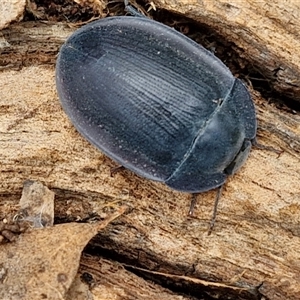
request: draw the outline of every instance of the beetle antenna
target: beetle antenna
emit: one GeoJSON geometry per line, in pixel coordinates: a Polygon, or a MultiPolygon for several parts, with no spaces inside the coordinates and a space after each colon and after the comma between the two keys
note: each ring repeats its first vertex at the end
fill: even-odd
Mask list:
{"type": "Polygon", "coordinates": [[[125,10],[133,16],[141,17],[145,17],[142,13],[138,12],[138,10],[131,5],[128,0],[124,0],[125,10]]]}
{"type": "Polygon", "coordinates": [[[217,212],[218,205],[222,192],[224,185],[224,184],[219,187],[218,188],[214,205],[213,214],[211,219],[209,228],[208,233],[209,236],[211,234],[215,224],[217,212]]]}

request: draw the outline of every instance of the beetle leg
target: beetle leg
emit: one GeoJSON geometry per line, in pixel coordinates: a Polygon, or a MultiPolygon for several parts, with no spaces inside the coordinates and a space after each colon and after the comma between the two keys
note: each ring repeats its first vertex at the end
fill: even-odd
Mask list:
{"type": "Polygon", "coordinates": [[[280,155],[284,152],[283,150],[279,150],[272,147],[273,146],[268,146],[258,143],[256,137],[255,138],[251,140],[252,146],[257,149],[264,150],[266,150],[274,152],[279,155],[277,156],[280,157],[280,155]]]}
{"type": "Polygon", "coordinates": [[[208,235],[210,235],[214,227],[215,222],[216,220],[218,204],[221,197],[222,192],[224,185],[224,184],[219,187],[218,188],[216,196],[214,205],[213,214],[211,219],[209,228],[208,233],[208,235]]]}
{"type": "Polygon", "coordinates": [[[121,165],[115,167],[112,167],[110,170],[110,176],[112,177],[117,173],[122,170],[126,168],[125,167],[121,165]]]}
{"type": "Polygon", "coordinates": [[[189,210],[188,215],[188,216],[192,217],[194,213],[195,206],[197,202],[197,196],[200,194],[196,193],[192,193],[192,196],[189,210]]]}
{"type": "Polygon", "coordinates": [[[138,12],[138,10],[131,5],[130,5],[128,0],[124,0],[125,10],[131,14],[133,16],[141,17],[145,17],[142,13],[138,12]]]}
{"type": "Polygon", "coordinates": [[[224,173],[228,175],[232,175],[243,165],[247,158],[250,152],[252,144],[252,141],[250,141],[247,139],[245,139],[242,146],[241,147],[240,151],[237,154],[233,161],[225,168],[224,173]]]}
{"type": "MultiPolygon", "coordinates": [[[[217,188],[217,192],[215,200],[213,212],[212,217],[210,221],[209,229],[208,231],[208,235],[210,235],[214,227],[214,225],[216,221],[217,212],[219,200],[220,200],[224,184],[223,184],[217,188]]],[[[189,210],[188,214],[189,216],[193,216],[195,206],[197,202],[197,196],[200,194],[198,193],[193,193],[192,196],[189,210]]]]}

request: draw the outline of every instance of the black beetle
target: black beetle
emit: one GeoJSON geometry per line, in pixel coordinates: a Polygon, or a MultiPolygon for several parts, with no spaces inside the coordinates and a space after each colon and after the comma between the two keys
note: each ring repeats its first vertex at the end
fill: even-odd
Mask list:
{"type": "Polygon", "coordinates": [[[223,185],[227,177],[235,172],[245,162],[256,135],[256,118],[255,109],[249,93],[242,82],[233,76],[227,67],[214,55],[184,35],[158,22],[146,18],[119,16],[102,19],[84,26],[71,35],[62,47],[58,57],[56,69],[56,84],[62,106],[79,132],[104,153],[123,166],[144,177],[163,182],[175,190],[192,193],[203,192],[223,185]]]}

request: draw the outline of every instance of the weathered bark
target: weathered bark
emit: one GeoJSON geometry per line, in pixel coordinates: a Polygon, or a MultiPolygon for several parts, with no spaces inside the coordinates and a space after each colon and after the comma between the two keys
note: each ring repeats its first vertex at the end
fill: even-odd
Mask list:
{"type": "Polygon", "coordinates": [[[75,26],[59,24],[54,24],[50,22],[24,22],[14,24],[0,32],[1,57],[0,58],[0,70],[18,70],[24,67],[35,65],[48,65],[53,66],[55,63],[57,54],[60,47],[69,35],[76,30],[75,26]]]}
{"type": "Polygon", "coordinates": [[[81,274],[81,278],[88,277],[87,283],[93,288],[93,296],[97,299],[143,299],[150,300],[155,299],[167,300],[169,299],[180,300],[191,299],[187,296],[178,295],[161,286],[150,281],[145,280],[139,276],[130,271],[126,270],[127,267],[115,261],[109,260],[88,255],[83,255],[79,272],[81,274]]]}
{"type": "MultiPolygon", "coordinates": [[[[6,66],[0,76],[0,157],[1,161],[0,184],[1,204],[0,217],[2,218],[13,210],[21,195],[22,183],[27,179],[40,180],[56,192],[56,219],[86,219],[92,214],[101,214],[120,203],[127,205],[131,208],[126,216],[122,216],[91,242],[88,252],[116,259],[127,265],[128,270],[166,285],[175,286],[194,295],[205,293],[225,298],[246,299],[260,299],[263,295],[268,299],[298,299],[300,292],[300,232],[299,228],[300,216],[299,168],[300,138],[299,115],[279,110],[263,101],[257,92],[251,91],[257,108],[259,124],[258,141],[284,151],[279,157],[275,153],[263,150],[253,150],[246,164],[239,173],[229,179],[225,187],[219,208],[217,220],[213,233],[208,237],[207,230],[211,216],[215,193],[211,191],[200,195],[194,218],[187,218],[190,196],[174,191],[162,184],[145,180],[126,170],[110,176],[110,168],[116,165],[87,142],[77,133],[60,107],[55,88],[54,67],[55,56],[60,45],[72,30],[60,25],[42,24],[36,23],[34,28],[28,23],[14,25],[4,31],[6,55],[1,55],[1,66],[6,66]],[[32,62],[49,66],[30,66],[32,62]]],[[[240,43],[238,47],[245,49],[245,54],[251,56],[253,49],[232,30],[237,20],[232,17],[229,25],[226,15],[216,14],[225,34],[232,39],[236,36],[240,43]],[[230,36],[229,29],[236,34],[230,36]]],[[[287,56],[279,63],[295,65],[294,70],[299,70],[300,64],[287,56]]],[[[261,56],[260,64],[268,68],[270,56],[261,56]]],[[[252,30],[245,22],[244,31],[250,40],[252,30]]],[[[138,298],[137,294],[126,293],[126,299],[138,298]]],[[[272,53],[281,59],[281,52],[274,48],[272,53]]],[[[264,42],[271,49],[273,38],[264,42]]],[[[202,14],[212,11],[205,8],[199,8],[202,14]]],[[[120,271],[120,282],[127,282],[120,271]]],[[[179,11],[185,7],[183,3],[176,6],[179,11]]],[[[190,2],[190,17],[194,8],[190,2]]],[[[89,266],[89,272],[93,274],[93,267],[89,266]]],[[[128,283],[127,291],[133,288],[128,283]]]]}

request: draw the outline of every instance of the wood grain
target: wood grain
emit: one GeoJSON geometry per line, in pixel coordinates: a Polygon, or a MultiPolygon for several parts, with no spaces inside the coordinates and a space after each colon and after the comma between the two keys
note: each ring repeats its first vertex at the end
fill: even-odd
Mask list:
{"type": "MultiPolygon", "coordinates": [[[[5,61],[1,55],[1,65],[5,66],[0,74],[0,157],[1,161],[0,180],[0,218],[6,217],[15,208],[20,197],[23,181],[29,179],[42,181],[56,193],[56,220],[82,220],[94,215],[103,215],[107,209],[123,204],[129,207],[128,214],[117,220],[91,242],[88,252],[119,261],[131,271],[144,278],[148,278],[176,290],[175,286],[190,295],[199,298],[205,295],[227,299],[299,299],[300,289],[300,229],[300,194],[299,187],[300,119],[299,114],[280,110],[266,102],[256,91],[251,91],[257,109],[259,125],[258,141],[283,150],[281,155],[265,150],[253,150],[247,162],[240,172],[228,180],[221,200],[214,232],[208,237],[207,231],[212,211],[215,194],[214,190],[200,195],[194,218],[187,217],[191,196],[174,191],[162,184],[145,180],[126,170],[111,176],[110,171],[115,164],[87,142],[78,134],[61,109],[55,89],[54,59],[60,44],[72,30],[60,25],[42,24],[35,23],[34,29],[27,23],[14,25],[5,31],[4,39],[8,42],[5,61]]],[[[235,37],[227,32],[238,21],[232,17],[224,18],[219,12],[218,16],[230,39],[235,37]]],[[[294,57],[281,58],[270,38],[268,46],[285,64],[299,67],[294,57]]],[[[249,53],[255,48],[248,45],[251,32],[250,26],[243,43],[241,40],[239,46],[249,53]]],[[[195,4],[189,2],[190,9],[178,4],[176,8],[197,18],[193,11],[195,4]]],[[[210,14],[208,1],[202,1],[203,10],[210,14]]],[[[269,55],[259,63],[269,65],[269,55]]],[[[170,9],[175,10],[174,5],[168,4],[170,9]]],[[[123,299],[131,299],[129,294],[123,299]]]]}
{"type": "Polygon", "coordinates": [[[273,86],[278,91],[300,102],[300,52],[296,49],[300,49],[300,2],[292,0],[276,0],[271,2],[267,0],[233,0],[235,1],[221,0],[214,1],[208,0],[182,0],[178,1],[170,0],[154,0],[155,7],[178,13],[208,26],[226,39],[235,45],[235,50],[247,61],[251,62],[257,69],[273,86]]]}

